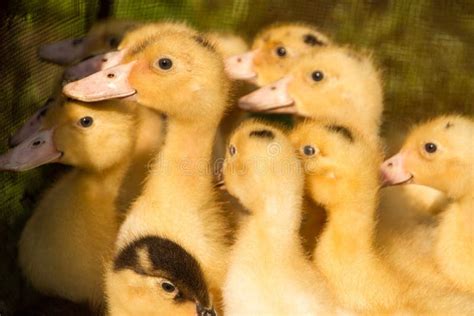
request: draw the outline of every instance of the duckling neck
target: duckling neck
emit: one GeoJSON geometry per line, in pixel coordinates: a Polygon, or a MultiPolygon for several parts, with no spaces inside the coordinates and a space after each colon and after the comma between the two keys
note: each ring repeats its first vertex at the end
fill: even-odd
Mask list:
{"type": "Polygon", "coordinates": [[[302,202],[301,196],[287,194],[267,197],[262,202],[255,206],[252,212],[253,219],[251,221],[255,227],[261,234],[270,237],[268,238],[273,241],[269,244],[290,249],[298,249],[301,245],[301,241],[298,233],[301,222],[302,202]]]}
{"type": "Polygon", "coordinates": [[[208,200],[212,195],[213,187],[212,183],[213,177],[213,166],[211,162],[211,157],[217,125],[209,122],[184,122],[172,118],[168,118],[167,123],[167,131],[164,145],[157,157],[151,172],[149,182],[145,189],[160,202],[183,204],[184,200],[195,205],[199,202],[203,203],[208,200]]]}
{"type": "Polygon", "coordinates": [[[321,240],[333,246],[333,248],[345,256],[348,254],[356,255],[357,253],[366,254],[372,252],[375,227],[375,212],[377,205],[377,194],[375,188],[372,193],[364,190],[363,194],[356,191],[348,192],[346,197],[330,207],[327,207],[328,215],[328,222],[326,228],[322,234],[321,240]]]}

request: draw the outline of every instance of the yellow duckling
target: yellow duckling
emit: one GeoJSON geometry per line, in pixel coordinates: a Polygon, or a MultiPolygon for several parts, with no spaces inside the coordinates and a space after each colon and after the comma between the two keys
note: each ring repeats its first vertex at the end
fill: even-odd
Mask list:
{"type": "Polygon", "coordinates": [[[324,46],[330,45],[330,39],[313,26],[300,23],[284,23],[272,25],[266,28],[256,36],[249,52],[229,57],[226,61],[226,71],[231,79],[244,80],[250,81],[260,86],[268,84],[283,77],[299,58],[308,53],[315,51],[324,46]]]}
{"type": "Polygon", "coordinates": [[[331,46],[319,49],[315,53],[304,56],[298,62],[294,62],[290,72],[285,74],[279,80],[257,90],[239,100],[239,105],[242,109],[261,112],[297,114],[295,115],[317,119],[330,119],[350,126],[354,125],[371,137],[378,137],[383,109],[383,94],[381,77],[370,56],[360,54],[348,48],[331,46]]]}
{"type": "Polygon", "coordinates": [[[227,220],[216,202],[212,173],[210,169],[212,149],[217,126],[225,111],[229,84],[225,74],[222,60],[212,46],[200,36],[182,33],[163,32],[136,47],[132,47],[122,64],[65,86],[65,92],[72,97],[90,101],[107,98],[134,96],[139,104],[161,111],[167,116],[167,132],[164,146],[157,156],[142,194],[132,206],[126,219],[120,230],[116,244],[114,261],[109,267],[106,279],[107,292],[109,300],[109,312],[113,315],[170,315],[196,313],[196,307],[199,314],[213,313],[212,303],[219,304],[220,290],[226,273],[228,248],[227,241],[227,220]],[[202,269],[204,279],[213,298],[202,302],[200,296],[192,292],[186,295],[187,287],[180,284],[193,284],[192,289],[200,280],[187,275],[174,275],[168,266],[175,262],[167,260],[157,264],[150,258],[172,255],[177,246],[180,253],[195,259],[194,270],[202,269]],[[124,265],[119,263],[123,253],[132,247],[144,260],[131,261],[124,265]],[[146,241],[150,236],[173,243],[173,248],[152,246],[146,241]],[[166,286],[157,291],[156,284],[164,279],[174,287],[166,286]],[[133,245],[144,245],[149,254],[133,245]],[[148,268],[142,270],[144,263],[148,268]]]}
{"type": "Polygon", "coordinates": [[[324,206],[328,214],[328,221],[319,239],[313,254],[314,263],[328,280],[329,284],[333,289],[339,304],[350,310],[367,313],[383,313],[403,307],[403,287],[400,280],[381,262],[373,247],[374,232],[376,224],[375,219],[379,185],[378,164],[382,157],[378,146],[367,140],[354,130],[329,122],[319,122],[307,121],[300,124],[292,133],[292,141],[303,158],[309,195],[318,203],[324,206]]]}
{"type": "Polygon", "coordinates": [[[75,302],[86,302],[96,308],[104,302],[103,284],[104,270],[103,263],[110,253],[119,227],[119,215],[115,204],[134,149],[136,120],[133,109],[126,105],[115,102],[105,102],[93,106],[69,101],[51,109],[46,115],[42,129],[0,158],[0,168],[17,171],[27,170],[46,163],[56,162],[76,167],[57,182],[43,196],[23,230],[19,244],[19,264],[25,276],[37,290],[45,294],[65,298],[75,302]]]}
{"type": "MultiPolygon", "coordinates": [[[[474,121],[470,118],[453,115],[439,117],[418,126],[412,130],[399,153],[382,164],[382,171],[387,184],[395,184],[414,183],[431,187],[441,191],[448,197],[449,203],[438,217],[436,225],[429,226],[425,225],[416,231],[420,234],[411,238],[419,241],[416,246],[422,243],[420,249],[427,249],[423,252],[424,260],[432,261],[429,272],[422,275],[426,278],[433,274],[438,277],[442,276],[457,288],[474,294],[474,218],[473,209],[474,192],[473,188],[474,180],[474,170],[472,166],[474,151],[471,145],[474,134],[474,121]]],[[[400,262],[413,276],[422,274],[421,265],[410,267],[400,262]]],[[[416,251],[412,246],[411,252],[416,251]]]]}
{"type": "Polygon", "coordinates": [[[304,177],[299,160],[291,144],[284,134],[271,126],[252,121],[245,123],[235,131],[230,140],[229,150],[224,165],[224,179],[227,190],[241,201],[250,213],[244,218],[231,255],[229,270],[224,288],[225,315],[304,315],[335,314],[324,280],[307,259],[302,248],[298,232],[300,224],[304,177]]]}

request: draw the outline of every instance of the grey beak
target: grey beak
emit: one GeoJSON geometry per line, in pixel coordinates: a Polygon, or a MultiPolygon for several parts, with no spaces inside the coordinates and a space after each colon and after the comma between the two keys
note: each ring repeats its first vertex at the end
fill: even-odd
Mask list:
{"type": "Polygon", "coordinates": [[[217,314],[216,312],[212,306],[207,308],[203,307],[200,303],[196,303],[197,315],[200,316],[217,316],[217,314]]]}

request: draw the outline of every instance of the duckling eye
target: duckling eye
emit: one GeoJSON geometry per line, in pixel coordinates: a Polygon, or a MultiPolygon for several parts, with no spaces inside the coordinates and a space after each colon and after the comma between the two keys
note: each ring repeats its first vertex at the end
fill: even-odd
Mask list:
{"type": "Polygon", "coordinates": [[[436,152],[437,151],[437,147],[436,144],[429,142],[431,143],[426,143],[424,146],[426,152],[431,154],[436,152]]]}
{"type": "Polygon", "coordinates": [[[236,153],[236,147],[232,145],[230,145],[229,148],[229,152],[230,156],[234,156],[236,153]]]}
{"type": "Polygon", "coordinates": [[[303,147],[303,151],[304,155],[309,156],[313,156],[316,152],[315,148],[314,147],[310,145],[307,145],[303,147]]]}
{"type": "Polygon", "coordinates": [[[79,121],[79,123],[81,126],[86,128],[91,126],[93,123],[93,118],[89,116],[85,116],[87,117],[82,117],[79,121]]]}
{"type": "Polygon", "coordinates": [[[283,47],[277,47],[275,51],[276,53],[279,57],[283,57],[287,55],[287,52],[285,48],[283,47]]]}
{"type": "Polygon", "coordinates": [[[166,281],[163,281],[161,284],[162,289],[166,292],[171,293],[173,293],[176,289],[175,285],[170,282],[166,281]]]}
{"type": "Polygon", "coordinates": [[[311,75],[312,79],[317,82],[322,80],[324,77],[324,76],[323,72],[319,71],[314,71],[311,75]]]}
{"type": "Polygon", "coordinates": [[[168,70],[172,67],[173,63],[172,63],[171,59],[167,58],[160,58],[157,63],[158,67],[164,70],[168,70]]]}
{"type": "Polygon", "coordinates": [[[116,37],[109,37],[108,39],[108,43],[110,47],[114,48],[118,47],[119,43],[119,39],[116,37]]]}

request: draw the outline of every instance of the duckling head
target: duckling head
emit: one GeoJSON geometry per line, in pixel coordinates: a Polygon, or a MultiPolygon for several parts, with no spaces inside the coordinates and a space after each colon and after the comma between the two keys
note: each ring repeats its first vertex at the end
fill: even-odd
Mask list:
{"type": "Polygon", "coordinates": [[[39,48],[38,53],[39,57],[47,61],[58,64],[63,65],[71,64],[93,55],[116,49],[125,33],[139,24],[135,22],[120,20],[108,20],[94,24],[86,36],[81,38],[68,39],[44,45],[39,48]]]}
{"type": "Polygon", "coordinates": [[[474,156],[474,150],[472,145],[474,134],[474,121],[470,118],[453,115],[449,115],[436,118],[415,127],[409,134],[399,153],[384,162],[381,168],[385,185],[391,185],[409,183],[414,183],[429,186],[444,192],[451,198],[456,199],[462,197],[468,190],[472,190],[474,175],[472,164],[474,156]]]}
{"type": "Polygon", "coordinates": [[[187,315],[212,316],[216,315],[202,271],[198,263],[194,257],[178,244],[171,240],[155,236],[147,236],[137,240],[123,248],[115,258],[107,283],[107,291],[109,295],[109,301],[115,313],[145,315],[187,315]]]}
{"type": "Polygon", "coordinates": [[[333,46],[322,48],[313,54],[303,57],[292,69],[290,73],[279,80],[252,93],[239,99],[239,106],[244,110],[294,114],[314,118],[328,118],[344,122],[350,118],[357,121],[362,126],[372,126],[378,129],[383,108],[381,81],[377,70],[374,66],[369,57],[360,55],[348,49],[333,46]]]}
{"type": "Polygon", "coordinates": [[[77,102],[67,101],[66,102],[50,108],[44,116],[41,129],[5,154],[0,157],[0,168],[13,171],[21,171],[28,170],[47,163],[56,162],[96,171],[108,169],[126,160],[133,150],[134,142],[134,133],[136,122],[135,117],[130,106],[125,104],[112,104],[113,102],[102,102],[100,106],[77,102]]]}
{"type": "Polygon", "coordinates": [[[379,187],[379,175],[377,165],[381,160],[381,152],[376,143],[367,141],[356,129],[346,127],[330,121],[317,121],[308,120],[300,124],[291,134],[292,143],[302,159],[306,182],[306,189],[315,202],[327,207],[335,207],[342,201],[347,201],[348,192],[366,192],[370,198],[379,187]]]}
{"type": "Polygon", "coordinates": [[[283,132],[272,126],[256,121],[246,121],[231,136],[223,168],[223,176],[226,188],[232,195],[239,199],[244,206],[249,209],[256,209],[257,204],[261,206],[264,200],[276,196],[294,196],[293,190],[302,189],[303,185],[302,181],[303,177],[300,163],[291,144],[283,132]]]}
{"type": "Polygon", "coordinates": [[[64,87],[64,93],[73,98],[88,102],[130,96],[135,96],[137,102],[141,104],[158,110],[177,119],[192,121],[203,119],[207,121],[211,119],[219,120],[225,110],[229,84],[223,69],[223,63],[220,56],[204,37],[200,36],[174,32],[164,32],[131,48],[121,65],[97,73],[81,80],[69,84],[64,87]]]}
{"type": "Polygon", "coordinates": [[[102,54],[98,54],[66,69],[63,76],[65,81],[70,82],[79,80],[96,72],[116,66],[121,64],[127,53],[128,48],[132,47],[151,38],[161,32],[165,32],[169,31],[174,32],[184,32],[190,34],[196,32],[185,24],[180,22],[161,22],[157,23],[149,23],[137,26],[127,31],[120,42],[116,50],[110,51],[102,54]]]}
{"type": "Polygon", "coordinates": [[[262,86],[270,83],[283,77],[298,58],[308,53],[330,44],[330,39],[313,26],[307,25],[300,23],[286,23],[271,25],[256,36],[250,52],[230,57],[226,60],[226,70],[230,78],[240,80],[247,80],[262,86]]]}

